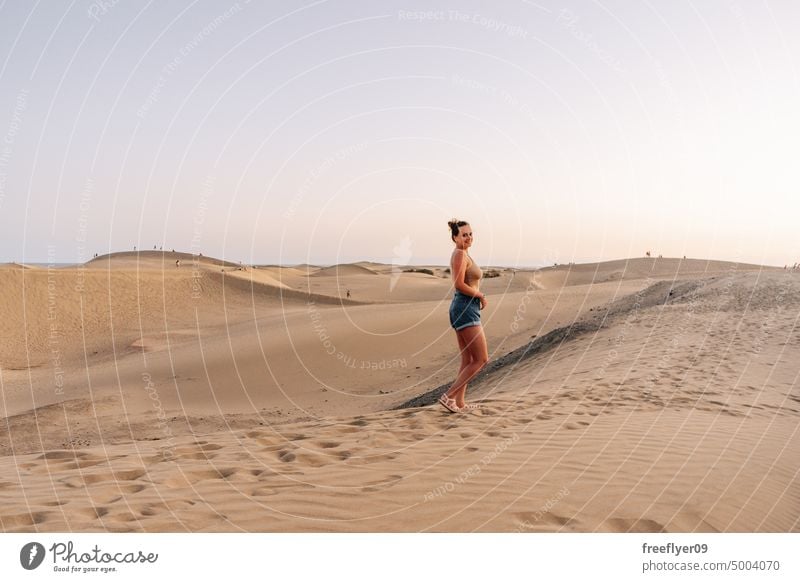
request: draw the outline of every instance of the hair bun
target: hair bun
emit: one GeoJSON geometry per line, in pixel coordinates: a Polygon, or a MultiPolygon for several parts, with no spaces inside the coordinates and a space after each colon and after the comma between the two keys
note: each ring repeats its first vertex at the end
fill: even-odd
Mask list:
{"type": "Polygon", "coordinates": [[[460,227],[468,225],[469,223],[463,220],[461,220],[454,218],[447,222],[451,232],[451,240],[454,240],[454,237],[458,235],[460,227]]]}

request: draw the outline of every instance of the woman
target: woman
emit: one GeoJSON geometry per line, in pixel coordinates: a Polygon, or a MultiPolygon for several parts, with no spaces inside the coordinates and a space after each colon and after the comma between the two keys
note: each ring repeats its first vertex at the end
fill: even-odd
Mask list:
{"type": "Polygon", "coordinates": [[[454,219],[448,222],[451,232],[451,239],[456,245],[450,262],[455,291],[449,312],[451,325],[456,332],[461,358],[461,365],[457,378],[448,391],[440,396],[439,403],[452,412],[476,408],[475,404],[466,404],[465,399],[467,384],[488,362],[488,350],[486,340],[480,320],[480,311],[488,304],[485,295],[479,291],[479,283],[482,276],[482,271],[469,255],[467,250],[472,246],[473,236],[470,225],[466,222],[454,219]]]}

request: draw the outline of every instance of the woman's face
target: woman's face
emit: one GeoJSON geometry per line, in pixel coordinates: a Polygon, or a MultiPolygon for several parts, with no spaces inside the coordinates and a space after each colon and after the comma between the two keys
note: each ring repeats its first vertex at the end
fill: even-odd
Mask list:
{"type": "Polygon", "coordinates": [[[459,227],[459,234],[455,238],[457,245],[461,248],[467,248],[472,245],[473,240],[473,236],[471,228],[468,224],[463,226],[459,227]]]}

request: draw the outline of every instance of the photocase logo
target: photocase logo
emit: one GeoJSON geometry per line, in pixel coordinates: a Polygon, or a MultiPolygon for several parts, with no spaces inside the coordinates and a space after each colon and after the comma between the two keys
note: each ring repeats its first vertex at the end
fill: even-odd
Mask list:
{"type": "Polygon", "coordinates": [[[393,290],[399,279],[403,271],[402,266],[408,265],[408,263],[412,255],[412,240],[407,234],[398,245],[393,248],[394,255],[392,259],[392,268],[390,280],[390,292],[393,290]]]}
{"type": "Polygon", "coordinates": [[[31,542],[24,545],[20,552],[20,562],[23,568],[27,570],[34,570],[42,563],[45,557],[45,549],[43,545],[37,542],[31,542]]]}

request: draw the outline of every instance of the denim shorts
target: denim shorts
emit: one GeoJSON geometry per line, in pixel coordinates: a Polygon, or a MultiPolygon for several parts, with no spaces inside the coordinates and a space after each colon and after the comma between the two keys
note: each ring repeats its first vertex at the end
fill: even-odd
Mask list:
{"type": "Polygon", "coordinates": [[[455,291],[453,299],[450,306],[449,312],[450,324],[456,330],[460,330],[467,327],[481,324],[480,317],[480,299],[455,291]]]}

